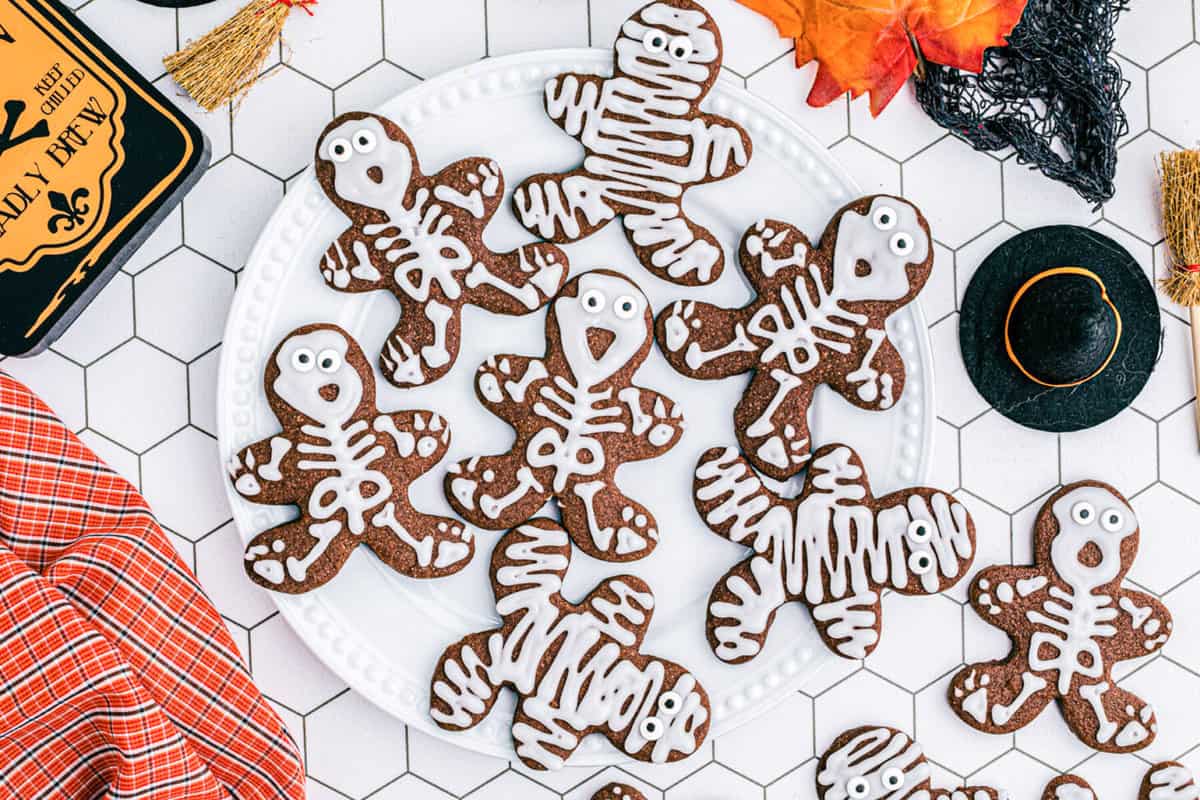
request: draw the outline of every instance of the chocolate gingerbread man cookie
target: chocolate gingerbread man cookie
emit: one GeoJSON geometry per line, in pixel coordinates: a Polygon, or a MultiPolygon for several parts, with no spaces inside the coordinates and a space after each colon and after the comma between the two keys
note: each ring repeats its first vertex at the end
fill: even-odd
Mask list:
{"type": "Polygon", "coordinates": [[[807,414],[816,386],[827,384],[851,403],[866,410],[888,410],[899,400],[905,384],[905,364],[884,329],[887,318],[918,295],[932,270],[934,249],[927,221],[912,204],[898,197],[879,195],[858,199],[836,212],[815,248],[795,226],[772,220],[757,222],[743,236],[738,254],[743,273],[759,296],[745,307],[729,309],[698,301],[680,300],[660,311],[656,336],[668,361],[680,373],[697,379],[719,379],[754,370],[754,375],[733,416],[741,449],[759,471],[781,481],[801,472],[812,450],[807,414]]]}
{"type": "MultiPolygon", "coordinates": [[[[1142,782],[1137,800],[1200,800],[1200,786],[1196,783],[1190,770],[1179,762],[1167,762],[1156,763],[1148,769],[1142,782]]],[[[1067,775],[1055,779],[1047,786],[1043,795],[1043,800],[1098,800],[1097,794],[1086,781],[1076,775],[1067,775]]]]}
{"type": "Polygon", "coordinates": [[[431,716],[441,728],[458,731],[478,725],[494,705],[503,686],[515,689],[518,700],[511,731],[517,756],[531,769],[559,769],[588,734],[599,733],[631,758],[658,764],[679,760],[698,750],[707,735],[710,719],[709,701],[703,688],[682,665],[641,652],[654,607],[654,596],[643,580],[626,574],[605,579],[578,604],[569,603],[560,593],[573,549],[566,532],[550,519],[535,518],[502,536],[492,555],[491,579],[501,626],[469,635],[444,650],[431,683],[431,716]]]}
{"type": "Polygon", "coordinates": [[[626,236],[642,264],[660,278],[691,286],[715,281],[725,265],[722,247],[710,231],[688,218],[681,208],[685,192],[691,186],[732,177],[748,164],[752,150],[750,137],[735,121],[702,111],[700,106],[720,72],[722,53],[720,34],[709,12],[690,0],[657,0],[640,9],[623,23],[614,46],[613,77],[567,72],[549,80],[545,88],[545,109],[550,118],[585,148],[584,164],[569,172],[537,174],[523,181],[513,194],[514,211],[528,230],[557,243],[573,242],[592,234],[620,215],[626,236]]]}
{"type": "Polygon", "coordinates": [[[489,358],[476,375],[476,392],[483,405],[516,429],[516,440],[507,454],[468,458],[450,467],[445,482],[446,495],[456,511],[473,524],[490,529],[510,528],[533,516],[551,496],[559,501],[564,525],[577,546],[590,555],[609,561],[628,561],[648,555],[658,543],[659,534],[653,513],[617,489],[614,472],[623,463],[655,457],[675,446],[685,426],[679,409],[667,396],[633,384],[634,375],[652,345],[652,318],[648,300],[634,283],[618,273],[597,269],[572,279],[551,303],[546,323],[547,352],[541,358],[504,354],[489,358]]]}
{"type": "Polygon", "coordinates": [[[294,330],[277,346],[266,365],[264,385],[270,406],[283,430],[239,451],[227,465],[236,492],[248,501],[270,505],[296,504],[301,517],[259,534],[246,546],[244,566],[250,579],[268,589],[290,593],[308,592],[332,579],[359,544],[367,545],[382,562],[405,576],[433,579],[460,571],[473,557],[474,537],[459,520],[421,513],[412,507],[407,494],[411,482],[438,464],[450,442],[449,424],[437,413],[423,410],[381,412],[376,408],[374,376],[363,352],[347,332],[332,324],[312,324],[294,330]]]}
{"type": "Polygon", "coordinates": [[[920,745],[903,732],[889,727],[862,726],[841,734],[823,755],[817,766],[816,783],[818,800],[1008,800],[1007,792],[984,786],[971,786],[948,789],[936,789],[931,786],[931,768],[920,745]]]}
{"type": "Polygon", "coordinates": [[[602,787],[592,796],[591,800],[647,800],[644,794],[630,785],[613,782],[602,787]]]}
{"type": "Polygon", "coordinates": [[[425,385],[443,376],[452,366],[460,349],[460,309],[469,303],[498,314],[523,315],[541,307],[567,280],[568,258],[557,246],[544,243],[530,244],[506,253],[494,253],[483,241],[483,232],[500,204],[505,184],[499,165],[486,158],[469,158],[454,162],[430,177],[422,173],[413,145],[402,129],[388,118],[354,111],[337,117],[326,128],[316,145],[316,177],[328,197],[350,220],[350,225],[329,247],[319,266],[326,284],[344,292],[389,291],[400,304],[400,318],[380,353],[379,364],[385,379],[398,386],[425,385]]]}
{"type": "Polygon", "coordinates": [[[695,504],[706,524],[719,535],[755,550],[753,554],[732,568],[715,586],[709,598],[707,622],[709,644],[719,659],[737,664],[755,658],[763,648],[777,610],[788,602],[801,602],[810,610],[821,637],[830,649],[846,658],[864,659],[878,644],[882,626],[881,596],[884,588],[911,595],[939,593],[956,583],[970,569],[975,553],[975,526],[966,508],[946,492],[924,487],[903,489],[877,498],[872,494],[862,462],[849,445],[831,444],[816,450],[799,497],[784,498],[766,487],[745,458],[732,448],[712,448],[701,457],[694,477],[695,504]]]}
{"type": "Polygon", "coordinates": [[[1122,586],[1125,576],[1135,560],[1140,534],[1136,517],[1123,496],[1109,485],[1087,480],[1060,488],[1041,508],[1034,527],[1034,566],[991,566],[976,575],[969,593],[970,603],[984,621],[1008,633],[1013,649],[1004,660],[968,665],[955,676],[949,687],[950,706],[966,724],[988,733],[1010,733],[1026,726],[1057,698],[1067,725],[1088,747],[1111,752],[1132,752],[1148,746],[1155,737],[1156,723],[1153,710],[1144,700],[1115,684],[1111,670],[1119,662],[1152,654],[1166,644],[1172,628],[1171,614],[1156,597],[1122,586]]]}

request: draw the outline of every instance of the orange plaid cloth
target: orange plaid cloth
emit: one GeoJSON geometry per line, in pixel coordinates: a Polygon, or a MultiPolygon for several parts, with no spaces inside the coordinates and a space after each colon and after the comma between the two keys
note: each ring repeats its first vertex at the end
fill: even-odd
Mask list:
{"type": "Polygon", "coordinates": [[[101,797],[204,800],[304,798],[303,772],[296,747],[276,714],[253,684],[222,621],[135,489],[104,465],[25,387],[0,371],[0,798],[88,800],[101,797]]]}

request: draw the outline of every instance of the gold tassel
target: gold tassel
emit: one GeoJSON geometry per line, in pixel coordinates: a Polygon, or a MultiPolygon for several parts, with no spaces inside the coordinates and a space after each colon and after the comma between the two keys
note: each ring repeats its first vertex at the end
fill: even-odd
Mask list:
{"type": "MultiPolygon", "coordinates": [[[[1163,291],[1175,302],[1188,307],[1191,329],[1194,387],[1200,395],[1200,150],[1161,153],[1159,161],[1163,226],[1166,241],[1170,251],[1172,266],[1161,282],[1163,291]]],[[[1198,437],[1200,437],[1200,399],[1194,405],[1198,437]]]]}
{"type": "Polygon", "coordinates": [[[316,0],[252,0],[227,21],[179,51],[164,58],[163,63],[175,80],[204,109],[211,111],[233,99],[240,99],[258,80],[262,65],[279,39],[286,19],[293,7],[299,7],[312,16],[308,6],[316,4],[316,0]]]}

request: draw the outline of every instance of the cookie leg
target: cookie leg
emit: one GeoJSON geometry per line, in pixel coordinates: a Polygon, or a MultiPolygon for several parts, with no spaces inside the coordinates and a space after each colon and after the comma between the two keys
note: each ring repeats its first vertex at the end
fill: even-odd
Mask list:
{"type": "Polygon", "coordinates": [[[881,630],[881,599],[877,592],[869,591],[812,606],[812,615],[821,637],[831,649],[845,658],[860,659],[866,658],[877,646],[881,630]]]}
{"type": "Polygon", "coordinates": [[[707,617],[707,635],[710,646],[717,658],[730,663],[742,663],[756,657],[762,649],[776,611],[788,600],[780,567],[765,556],[756,555],[734,566],[715,586],[709,598],[707,617]]]}
{"type": "Polygon", "coordinates": [[[499,697],[500,686],[492,680],[489,672],[491,665],[489,643],[493,637],[501,636],[499,629],[470,635],[447,648],[439,660],[431,681],[430,716],[441,728],[459,731],[476,726],[489,712],[499,697]]]}
{"type": "Polygon", "coordinates": [[[1020,729],[1036,718],[1056,694],[1056,687],[1038,675],[1022,670],[1023,656],[1018,656],[1008,662],[996,662],[968,665],[953,678],[948,689],[948,696],[951,707],[964,722],[984,732],[993,733],[1008,733],[1020,729]]]}
{"type": "Polygon", "coordinates": [[[521,183],[514,192],[512,200],[514,210],[522,225],[533,234],[556,243],[572,242],[590,236],[610,222],[616,213],[606,195],[606,183],[583,172],[569,173],[543,173],[532,176],[521,183]]]}
{"type": "Polygon", "coordinates": [[[1075,775],[1064,775],[1054,778],[1046,787],[1042,796],[1042,800],[1096,800],[1096,795],[1093,789],[1087,782],[1075,775]]]}
{"type": "Polygon", "coordinates": [[[724,264],[723,250],[711,232],[688,219],[678,204],[678,198],[625,198],[623,224],[626,235],[641,263],[660,278],[683,285],[703,285],[715,281],[721,274],[724,264]]]}
{"type": "Polygon", "coordinates": [[[1137,696],[1106,681],[1084,685],[1060,699],[1064,717],[1074,733],[1086,744],[1094,749],[1112,752],[1132,752],[1148,746],[1155,738],[1157,726],[1153,709],[1137,696]]]}
{"type": "Polygon", "coordinates": [[[460,315],[458,309],[441,301],[434,296],[422,303],[407,298],[401,299],[401,317],[385,343],[379,359],[380,371],[390,383],[400,387],[424,385],[440,378],[452,367],[458,353],[460,340],[460,315]]]}
{"type": "Polygon", "coordinates": [[[558,497],[564,525],[576,545],[583,551],[596,558],[609,561],[632,561],[648,555],[657,545],[659,536],[655,519],[644,506],[627,497],[614,486],[602,480],[576,482],[558,497]]]}
{"type": "Polygon", "coordinates": [[[469,563],[474,551],[474,536],[459,520],[420,513],[411,508],[407,502],[389,501],[374,516],[367,537],[367,543],[380,559],[401,574],[416,578],[434,578],[456,573],[469,563]]]}
{"type": "Polygon", "coordinates": [[[472,524],[491,530],[510,528],[534,516],[550,496],[548,484],[538,479],[537,474],[514,453],[475,457],[450,466],[444,482],[445,494],[455,512],[472,524]]]}
{"type": "Polygon", "coordinates": [[[296,594],[305,592],[323,585],[339,571],[357,544],[357,539],[349,535],[340,521],[334,520],[316,522],[297,520],[266,531],[253,538],[245,550],[244,567],[250,579],[261,586],[276,591],[296,594]]]}
{"type": "Polygon", "coordinates": [[[807,415],[813,387],[785,370],[775,368],[757,372],[735,410],[735,421],[739,443],[748,460],[760,471],[777,480],[785,480],[799,472],[811,458],[811,444],[807,415]]]}
{"type": "Polygon", "coordinates": [[[540,696],[522,698],[514,715],[511,732],[516,753],[526,766],[535,770],[552,770],[561,768],[565,762],[578,746],[582,734],[572,729],[559,719],[561,713],[540,696]],[[543,711],[542,718],[530,710],[535,708],[543,711]]]}

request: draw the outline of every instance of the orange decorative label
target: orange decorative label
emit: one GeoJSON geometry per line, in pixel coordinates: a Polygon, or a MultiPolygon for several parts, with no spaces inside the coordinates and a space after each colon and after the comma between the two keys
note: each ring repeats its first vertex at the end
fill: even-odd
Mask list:
{"type": "Polygon", "coordinates": [[[44,257],[86,247],[102,231],[111,202],[112,180],[125,161],[123,121],[125,94],[87,52],[64,37],[51,37],[16,5],[0,4],[0,71],[4,71],[5,98],[0,114],[0,272],[30,270],[44,257]]]}

